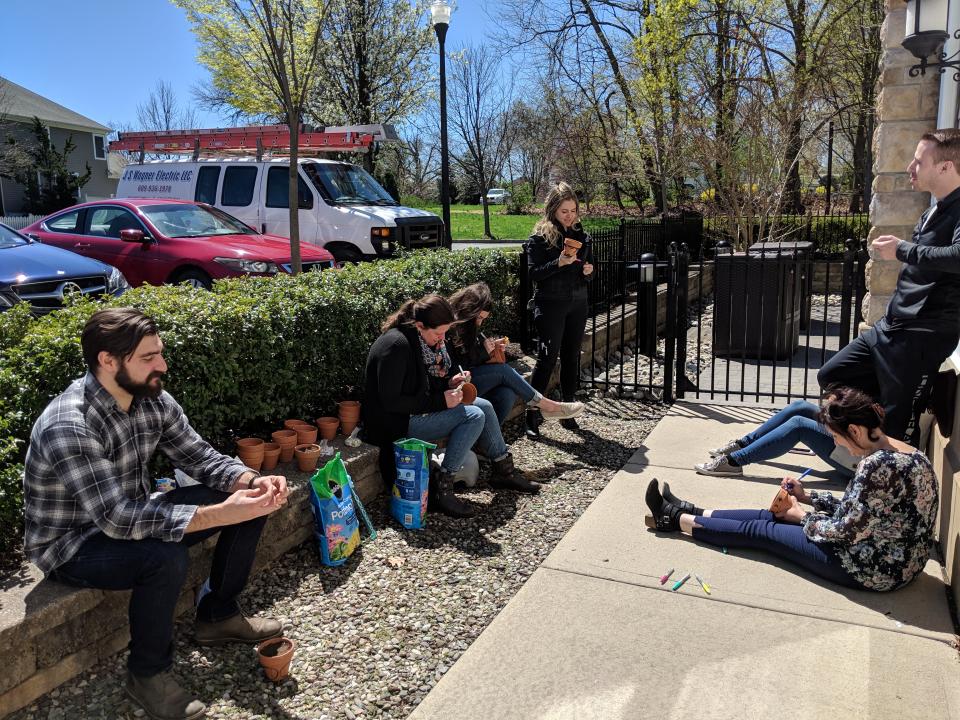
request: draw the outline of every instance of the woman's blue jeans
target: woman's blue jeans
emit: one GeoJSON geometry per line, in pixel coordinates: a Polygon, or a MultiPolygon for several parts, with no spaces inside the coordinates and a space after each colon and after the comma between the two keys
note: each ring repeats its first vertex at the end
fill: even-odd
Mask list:
{"type": "Polygon", "coordinates": [[[861,589],[862,585],[849,575],[828,545],[815,543],[805,535],[802,526],[778,521],[772,513],[766,510],[714,510],[711,517],[696,516],[695,523],[701,528],[693,527],[692,538],[717,546],[735,548],[747,548],[761,550],[799,565],[814,574],[841,585],[861,589]]]}
{"type": "Polygon", "coordinates": [[[471,372],[471,382],[477,387],[478,393],[481,397],[489,400],[493,407],[500,424],[504,422],[516,403],[518,397],[526,403],[542,398],[541,394],[537,391],[512,367],[505,363],[491,363],[472,367],[471,372]]]}
{"type": "MultiPolygon", "coordinates": [[[[131,674],[147,677],[169,669],[173,662],[174,611],[186,577],[189,563],[188,548],[219,532],[210,573],[211,591],[204,596],[197,609],[197,619],[210,622],[225,620],[240,612],[236,599],[246,585],[255,556],[256,548],[267,516],[242,523],[185,534],[181,542],[166,542],[159,539],[120,540],[98,533],[85,540],[73,556],[50,574],[51,579],[77,586],[107,590],[132,590],[129,605],[130,639],[128,665],[131,674]]],[[[209,505],[221,502],[230,495],[200,484],[175,489],[162,496],[163,501],[188,505],[209,505]]]]}
{"type": "Polygon", "coordinates": [[[798,400],[778,412],[758,428],[741,439],[742,449],[729,454],[740,466],[776,458],[786,453],[798,443],[803,443],[819,457],[836,469],[848,476],[853,474],[853,470],[836,462],[830,457],[835,448],[835,442],[829,432],[818,422],[819,408],[810,402],[798,400]]]}
{"type": "Polygon", "coordinates": [[[447,437],[447,444],[441,469],[451,474],[457,473],[463,466],[468,452],[474,444],[478,443],[482,452],[490,459],[498,459],[507,454],[508,449],[503,439],[497,417],[492,405],[488,400],[478,397],[472,405],[460,404],[454,408],[432,413],[410,416],[408,431],[410,436],[432,443],[447,437]]]}

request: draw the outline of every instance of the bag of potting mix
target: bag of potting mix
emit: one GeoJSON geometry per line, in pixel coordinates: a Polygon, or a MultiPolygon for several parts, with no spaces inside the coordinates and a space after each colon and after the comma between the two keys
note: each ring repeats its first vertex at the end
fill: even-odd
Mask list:
{"type": "Polygon", "coordinates": [[[408,438],[394,442],[395,461],[397,473],[391,496],[391,513],[394,519],[407,529],[419,529],[423,527],[427,508],[430,473],[430,451],[436,448],[436,445],[414,438],[408,438]]]}
{"type": "Polygon", "coordinates": [[[332,566],[342,565],[361,542],[357,514],[358,508],[373,539],[376,535],[359,500],[355,494],[352,481],[338,452],[331,460],[317,470],[310,480],[310,498],[316,524],[315,532],[323,563],[332,566]]]}

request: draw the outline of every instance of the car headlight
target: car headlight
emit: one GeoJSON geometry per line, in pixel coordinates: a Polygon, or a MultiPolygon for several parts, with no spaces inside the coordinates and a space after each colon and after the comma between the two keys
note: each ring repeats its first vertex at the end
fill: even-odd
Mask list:
{"type": "Polygon", "coordinates": [[[276,274],[278,271],[278,266],[274,263],[266,261],[256,260],[247,260],[236,258],[216,257],[213,261],[239,272],[265,274],[276,274]]]}
{"type": "Polygon", "coordinates": [[[122,272],[116,268],[112,268],[110,275],[107,282],[107,294],[120,295],[131,287],[122,272]]]}

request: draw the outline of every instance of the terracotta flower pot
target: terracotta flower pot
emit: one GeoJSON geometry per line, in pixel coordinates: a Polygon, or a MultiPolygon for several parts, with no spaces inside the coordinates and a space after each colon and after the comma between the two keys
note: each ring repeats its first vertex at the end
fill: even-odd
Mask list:
{"type": "Polygon", "coordinates": [[[281,447],[278,443],[272,442],[270,443],[265,443],[264,446],[263,461],[260,469],[264,471],[272,471],[278,464],[281,451],[281,447]]]}
{"type": "Polygon", "coordinates": [[[782,488],[780,488],[772,502],[770,508],[770,512],[776,514],[785,510],[790,507],[789,494],[782,488]]]}
{"type": "Polygon", "coordinates": [[[465,404],[471,404],[476,400],[478,393],[476,386],[468,382],[464,382],[461,388],[463,393],[462,402],[465,404]]]}
{"type": "Polygon", "coordinates": [[[289,429],[296,429],[296,426],[305,423],[305,421],[298,419],[289,419],[284,421],[284,428],[289,429]]]}
{"type": "Polygon", "coordinates": [[[353,431],[356,427],[358,423],[357,421],[351,421],[341,420],[340,429],[344,436],[349,436],[353,431]]]}
{"type": "Polygon", "coordinates": [[[256,438],[243,438],[237,441],[237,455],[243,463],[252,469],[259,471],[261,467],[264,454],[264,443],[262,439],[256,438]]]}
{"type": "Polygon", "coordinates": [[[272,436],[274,440],[280,447],[279,462],[288,462],[293,459],[294,452],[294,448],[297,443],[297,434],[295,430],[286,429],[273,432],[272,436]]]}
{"type": "Polygon", "coordinates": [[[576,257],[578,251],[582,246],[581,242],[571,238],[564,239],[562,254],[567,257],[576,257]]]}
{"type": "Polygon", "coordinates": [[[292,428],[297,434],[297,444],[311,444],[316,442],[318,430],[316,426],[309,423],[303,423],[292,428]]]}
{"type": "Polygon", "coordinates": [[[321,451],[320,446],[314,443],[308,444],[300,444],[295,447],[295,455],[300,471],[305,472],[313,472],[317,467],[321,451]]]}
{"type": "Polygon", "coordinates": [[[324,439],[331,440],[335,438],[340,421],[338,417],[324,416],[326,417],[317,418],[316,422],[320,432],[320,436],[324,439]]]}
{"type": "Polygon", "coordinates": [[[352,421],[356,422],[359,418],[361,410],[361,406],[359,401],[341,401],[338,405],[338,414],[342,422],[343,421],[352,421]]]}
{"type": "Polygon", "coordinates": [[[287,677],[295,648],[295,642],[287,638],[281,637],[266,640],[260,643],[257,647],[258,658],[261,665],[264,669],[265,674],[272,682],[279,682],[287,677]]]}

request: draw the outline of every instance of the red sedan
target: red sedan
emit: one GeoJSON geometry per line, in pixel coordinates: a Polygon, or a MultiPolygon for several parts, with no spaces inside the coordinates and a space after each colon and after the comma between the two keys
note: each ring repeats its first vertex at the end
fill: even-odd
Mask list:
{"type": "MultiPolygon", "coordinates": [[[[77,205],[49,216],[25,228],[22,232],[40,241],[96,259],[118,268],[133,287],[144,284],[185,283],[209,289],[214,279],[251,275],[268,276],[292,271],[289,239],[258,233],[227,213],[206,204],[179,200],[140,199],[98,201],[77,205]]],[[[334,264],[333,256],[326,250],[312,245],[301,244],[302,266],[305,271],[331,268],[334,264]]]]}

